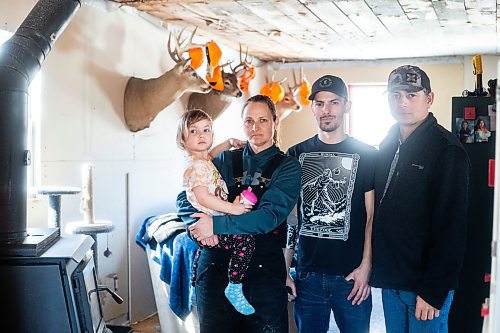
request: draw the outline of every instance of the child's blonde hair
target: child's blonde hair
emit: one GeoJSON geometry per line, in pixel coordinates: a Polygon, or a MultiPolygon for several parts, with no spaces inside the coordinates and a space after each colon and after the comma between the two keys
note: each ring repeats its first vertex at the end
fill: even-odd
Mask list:
{"type": "Polygon", "coordinates": [[[188,133],[189,126],[200,121],[205,120],[209,120],[212,126],[212,118],[204,111],[200,109],[194,109],[188,111],[183,114],[179,121],[177,132],[176,141],[177,144],[180,149],[186,150],[185,143],[186,137],[188,133]]]}

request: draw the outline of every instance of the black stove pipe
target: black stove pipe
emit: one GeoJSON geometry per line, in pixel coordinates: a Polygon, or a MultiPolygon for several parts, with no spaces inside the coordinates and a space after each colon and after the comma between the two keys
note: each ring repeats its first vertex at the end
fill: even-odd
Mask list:
{"type": "Polygon", "coordinates": [[[58,38],[64,30],[76,11],[81,5],[80,0],[39,0],[12,37],[0,47],[0,243],[13,242],[21,242],[27,235],[27,217],[26,213],[27,203],[27,167],[30,162],[30,153],[27,149],[27,126],[28,88],[35,75],[39,72],[42,64],[58,38]]]}

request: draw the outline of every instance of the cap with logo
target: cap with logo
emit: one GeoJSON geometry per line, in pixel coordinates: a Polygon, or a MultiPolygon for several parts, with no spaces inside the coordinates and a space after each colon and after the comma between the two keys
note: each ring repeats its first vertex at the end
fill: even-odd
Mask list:
{"type": "Polygon", "coordinates": [[[336,76],[329,75],[325,75],[315,81],[312,86],[311,93],[308,98],[310,100],[314,100],[315,95],[319,92],[324,91],[331,92],[343,98],[348,99],[348,92],[347,87],[343,80],[336,76]]]}
{"type": "Polygon", "coordinates": [[[426,73],[423,70],[416,66],[409,65],[405,65],[397,68],[392,71],[389,76],[388,81],[388,91],[392,91],[401,90],[409,92],[417,92],[426,89],[427,92],[431,92],[430,80],[426,73]]]}

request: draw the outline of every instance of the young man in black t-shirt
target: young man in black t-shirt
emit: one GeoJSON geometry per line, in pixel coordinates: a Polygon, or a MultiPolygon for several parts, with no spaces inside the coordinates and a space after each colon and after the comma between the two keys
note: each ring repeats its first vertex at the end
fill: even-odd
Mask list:
{"type": "Polygon", "coordinates": [[[302,168],[300,197],[297,206],[298,226],[289,228],[289,240],[286,251],[288,269],[293,255],[297,250],[297,264],[295,281],[288,275],[287,284],[291,289],[290,299],[295,298],[295,318],[300,333],[315,332],[328,332],[330,312],[333,311],[336,323],[342,333],[368,332],[372,307],[370,288],[368,284],[371,267],[371,235],[374,201],[374,168],[377,149],[344,134],[344,118],[351,106],[346,85],[339,77],[327,75],[317,80],[313,85],[309,98],[312,102],[312,111],[318,123],[318,134],[290,148],[288,154],[297,158],[302,168]]]}

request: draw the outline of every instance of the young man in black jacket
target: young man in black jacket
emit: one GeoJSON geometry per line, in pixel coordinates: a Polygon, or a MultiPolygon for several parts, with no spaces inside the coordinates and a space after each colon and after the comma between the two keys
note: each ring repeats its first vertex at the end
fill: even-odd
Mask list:
{"type": "Polygon", "coordinates": [[[373,261],[371,285],[382,288],[383,303],[387,332],[447,332],[447,320],[454,290],[457,285],[465,249],[469,172],[470,166],[468,156],[457,138],[437,123],[436,119],[429,110],[435,98],[427,74],[419,67],[406,65],[392,71],[388,80],[388,99],[392,115],[397,122],[380,145],[379,156],[375,171],[375,185],[376,201],[373,228],[373,261]]]}

